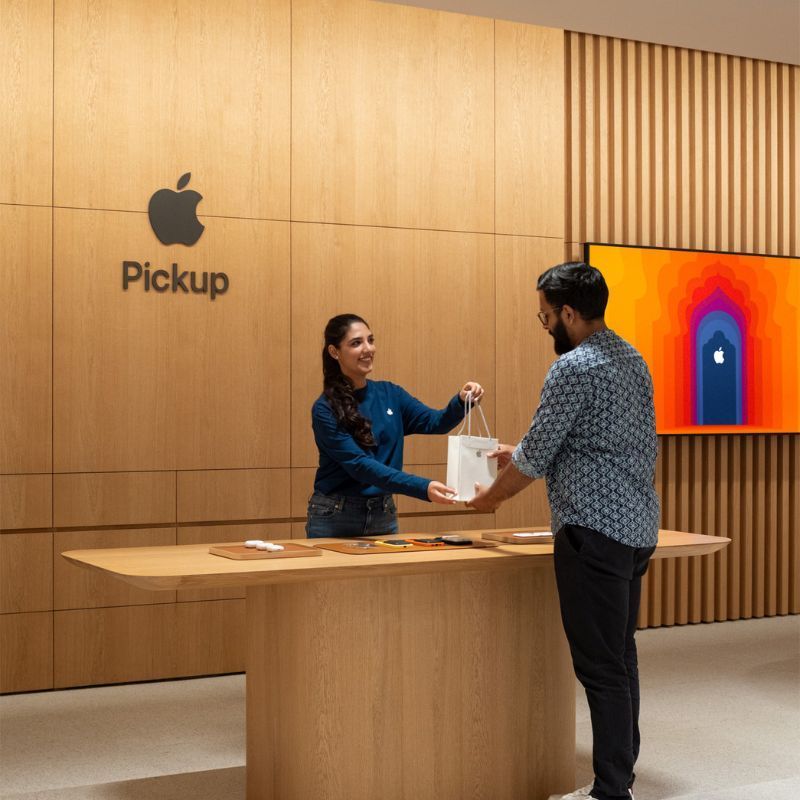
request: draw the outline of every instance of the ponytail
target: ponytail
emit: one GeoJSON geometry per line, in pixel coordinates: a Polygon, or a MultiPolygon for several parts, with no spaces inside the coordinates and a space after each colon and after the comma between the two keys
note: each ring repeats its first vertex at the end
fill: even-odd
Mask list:
{"type": "Polygon", "coordinates": [[[330,355],[328,348],[330,344],[338,348],[345,337],[350,326],[355,323],[362,323],[369,327],[365,320],[354,314],[343,314],[334,317],[327,322],[324,336],[325,340],[322,355],[323,381],[323,392],[339,424],[352,435],[356,442],[363,448],[371,448],[377,446],[373,435],[370,421],[359,412],[355,394],[355,387],[351,380],[343,374],[338,361],[330,355]]]}

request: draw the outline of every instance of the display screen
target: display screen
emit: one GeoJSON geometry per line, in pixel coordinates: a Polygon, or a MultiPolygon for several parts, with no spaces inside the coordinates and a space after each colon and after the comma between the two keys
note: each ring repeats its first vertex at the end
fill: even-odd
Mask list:
{"type": "Polygon", "coordinates": [[[605,322],[639,351],[649,365],[653,377],[657,430],[663,434],[800,432],[800,258],[586,244],[585,260],[604,274],[610,293],[605,322]]]}

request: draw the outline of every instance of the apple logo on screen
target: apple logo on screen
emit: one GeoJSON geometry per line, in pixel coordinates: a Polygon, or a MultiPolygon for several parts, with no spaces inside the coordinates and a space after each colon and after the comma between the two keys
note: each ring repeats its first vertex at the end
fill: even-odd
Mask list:
{"type": "Polygon", "coordinates": [[[153,194],[149,202],[148,213],[151,226],[156,236],[165,245],[180,244],[191,246],[197,242],[204,230],[204,226],[197,218],[196,207],[203,198],[198,192],[192,190],[181,191],[189,182],[192,173],[185,173],[177,183],[178,192],[168,189],[160,189],[153,194]]]}
{"type": "Polygon", "coordinates": [[[716,364],[724,364],[724,351],[722,347],[719,347],[713,354],[714,360],[716,364]]]}

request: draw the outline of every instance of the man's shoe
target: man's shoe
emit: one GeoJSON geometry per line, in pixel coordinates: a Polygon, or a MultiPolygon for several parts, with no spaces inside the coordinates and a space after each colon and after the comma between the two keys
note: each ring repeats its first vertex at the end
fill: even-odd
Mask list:
{"type": "MultiPolygon", "coordinates": [[[[593,783],[586,786],[571,793],[564,795],[551,795],[549,800],[592,800],[594,796],[590,793],[593,787],[593,783]]],[[[631,800],[635,800],[632,789],[628,789],[631,800]]]]}

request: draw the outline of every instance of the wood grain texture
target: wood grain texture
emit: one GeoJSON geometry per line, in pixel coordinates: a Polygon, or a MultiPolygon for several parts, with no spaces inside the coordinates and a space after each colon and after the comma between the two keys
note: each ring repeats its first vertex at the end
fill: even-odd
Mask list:
{"type": "Polygon", "coordinates": [[[547,797],[550,792],[567,790],[573,783],[574,699],[568,653],[560,624],[552,570],[541,569],[328,582],[299,586],[248,589],[248,796],[264,799],[384,797],[432,800],[460,800],[467,796],[501,798],[547,797]],[[315,680],[308,681],[308,664],[315,664],[315,680]],[[505,653],[502,666],[498,668],[497,653],[505,653]]]}
{"type": "Polygon", "coordinates": [[[33,528],[49,528],[52,524],[52,477],[49,473],[35,475],[0,475],[0,531],[33,528]]]}
{"type": "MultiPolygon", "coordinates": [[[[278,584],[364,577],[397,576],[441,572],[506,570],[516,565],[525,568],[536,562],[552,560],[552,545],[524,545],[483,548],[455,548],[442,551],[380,553],[354,556],[326,550],[322,557],[275,560],[233,560],[210,555],[205,544],[191,545],[80,550],[64,552],[63,557],[79,566],[105,574],[140,587],[155,590],[193,588],[209,588],[273,583],[278,584]]],[[[670,561],[686,556],[713,553],[729,545],[731,539],[661,529],[654,558],[670,561]]],[[[446,516],[420,518],[443,525],[446,516]]],[[[523,531],[527,528],[505,528],[504,532],[523,531]]],[[[475,527],[469,533],[485,530],[498,530],[475,527]]],[[[338,539],[330,538],[321,541],[336,543],[338,539]]]]}
{"type": "Polygon", "coordinates": [[[494,528],[496,524],[496,514],[483,514],[470,511],[457,514],[438,514],[423,516],[414,516],[400,517],[399,523],[400,533],[406,535],[419,533],[426,534],[438,534],[446,532],[477,531],[494,528]]]}
{"type": "Polygon", "coordinates": [[[362,0],[297,0],[292,6],[292,219],[297,220],[488,232],[494,229],[493,174],[494,101],[492,20],[362,0]]]}
{"type": "MultiPolygon", "coordinates": [[[[572,242],[592,241],[799,256],[796,200],[800,187],[797,156],[800,138],[796,125],[799,67],[568,32],[566,36],[567,200],[567,239],[572,242]]],[[[653,565],[645,581],[640,626],[653,626],[791,613],[791,588],[800,581],[796,556],[800,519],[791,500],[800,485],[800,473],[792,456],[800,441],[797,434],[770,436],[662,436],[657,483],[662,501],[662,526],[731,537],[733,543],[703,563],[691,558],[653,565]]]]}
{"type": "Polygon", "coordinates": [[[128,585],[97,572],[79,568],[61,556],[62,552],[77,549],[144,547],[176,545],[176,528],[157,528],[151,529],[57,532],[52,536],[53,580],[54,609],[58,610],[120,606],[175,602],[175,592],[148,592],[128,585]]]}
{"type": "Polygon", "coordinates": [[[242,520],[285,518],[290,517],[290,475],[288,469],[252,469],[248,470],[226,470],[182,471],[178,473],[177,513],[179,522],[242,520]]]}
{"type": "Polygon", "coordinates": [[[564,173],[559,167],[564,161],[564,31],[498,20],[495,24],[495,171],[496,232],[564,238],[564,173]]]}
{"type": "Polygon", "coordinates": [[[49,533],[20,533],[0,536],[0,613],[48,611],[53,609],[53,558],[52,545],[53,535],[49,533]]]}
{"type": "Polygon", "coordinates": [[[51,0],[4,0],[0,7],[0,29],[4,38],[0,50],[0,106],[3,110],[0,120],[0,139],[3,143],[3,157],[0,161],[0,203],[48,205],[52,202],[52,126],[53,100],[53,17],[51,0]]]}
{"type": "Polygon", "coordinates": [[[56,40],[55,45],[55,130],[56,134],[55,203],[60,206],[145,211],[152,193],[161,188],[174,189],[181,174],[192,172],[189,187],[204,196],[199,211],[207,215],[289,219],[290,0],[234,0],[224,7],[211,0],[177,0],[144,6],[136,0],[98,4],[87,0],[65,0],[55,5],[56,40]]]}
{"type": "MultiPolygon", "coordinates": [[[[241,542],[250,539],[261,539],[269,541],[292,538],[291,523],[268,523],[266,524],[234,525],[208,525],[189,527],[179,527],[177,533],[177,544],[187,544],[241,542]]],[[[234,599],[245,599],[245,588],[222,589],[190,590],[178,590],[177,595],[178,602],[187,602],[207,600],[234,599]]]]}
{"type": "MultiPolygon", "coordinates": [[[[493,331],[494,304],[493,239],[490,235],[294,223],[292,227],[292,329],[303,333],[292,340],[292,467],[312,467],[319,462],[311,428],[310,408],[323,389],[320,360],[324,328],[329,318],[340,313],[355,313],[368,320],[376,339],[374,380],[391,380],[431,407],[442,409],[469,379],[479,381],[487,391],[484,412],[491,427],[494,423],[496,402],[493,331]]],[[[405,441],[404,463],[412,472],[417,464],[446,463],[446,439],[442,436],[413,436],[405,441]]]]}
{"type": "Polygon", "coordinates": [[[139,525],[162,523],[174,523],[176,519],[176,477],[174,471],[162,472],[141,472],[56,474],[53,478],[54,498],[54,523],[56,527],[139,525]]]}
{"type": "Polygon", "coordinates": [[[189,254],[175,254],[171,248],[154,245],[145,215],[56,209],[55,219],[55,398],[55,471],[84,472],[284,466],[288,461],[289,435],[285,425],[267,426],[264,421],[288,418],[289,382],[268,380],[269,375],[286,375],[289,367],[289,233],[287,224],[236,219],[215,219],[189,254]],[[209,294],[145,292],[141,283],[122,288],[122,261],[132,259],[170,270],[173,262],[182,271],[204,272],[226,271],[231,285],[227,293],[210,300],[209,294]]]}
{"type": "Polygon", "coordinates": [[[54,652],[55,656],[54,684],[56,688],[244,671],[244,602],[239,599],[196,603],[173,603],[115,608],[86,609],[55,612],[54,652]]]}
{"type": "MultiPolygon", "coordinates": [[[[539,308],[536,282],[540,273],[564,260],[564,244],[558,240],[499,235],[495,238],[496,264],[495,362],[498,395],[503,401],[498,404],[496,434],[501,442],[516,445],[529,427],[538,402],[545,375],[555,357],[552,339],[542,327],[535,315],[539,308]]],[[[537,481],[496,511],[497,524],[506,527],[533,525],[549,525],[550,513],[543,481],[537,481]]]]}
{"type": "Polygon", "coordinates": [[[38,612],[36,613],[6,614],[0,615],[0,693],[31,691],[49,689],[53,688],[53,612],[38,612]]]}
{"type": "MultiPolygon", "coordinates": [[[[0,473],[46,472],[52,470],[51,429],[51,394],[52,312],[51,211],[47,208],[0,205],[0,239],[3,243],[3,311],[0,315],[0,371],[4,388],[0,395],[0,473]]],[[[3,74],[0,84],[9,78],[3,74]]],[[[4,4],[0,17],[6,12],[4,4]]]]}

